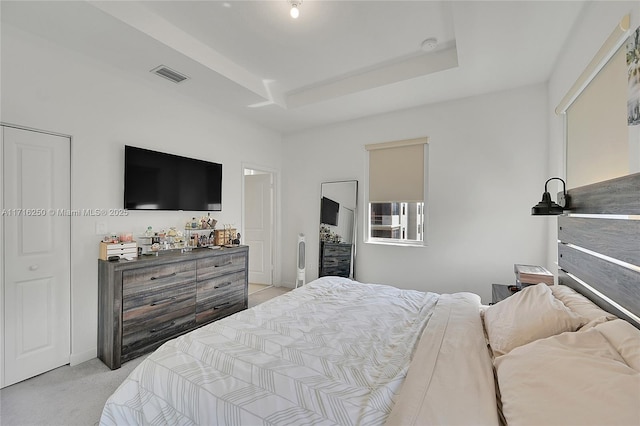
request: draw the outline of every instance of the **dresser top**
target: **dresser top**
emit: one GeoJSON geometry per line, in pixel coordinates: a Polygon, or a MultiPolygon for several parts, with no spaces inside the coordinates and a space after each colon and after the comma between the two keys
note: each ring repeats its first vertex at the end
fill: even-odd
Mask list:
{"type": "Polygon", "coordinates": [[[112,262],[106,260],[98,259],[99,264],[111,268],[115,271],[134,269],[145,267],[200,259],[220,255],[248,252],[248,246],[244,245],[230,247],[222,247],[214,249],[206,248],[197,248],[183,253],[179,250],[173,250],[165,252],[158,252],[158,255],[144,255],[130,260],[122,259],[112,262]]]}

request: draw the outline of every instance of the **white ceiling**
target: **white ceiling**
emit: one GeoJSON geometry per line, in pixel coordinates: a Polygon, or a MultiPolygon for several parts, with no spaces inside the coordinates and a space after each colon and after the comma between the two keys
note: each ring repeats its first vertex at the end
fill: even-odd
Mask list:
{"type": "Polygon", "coordinates": [[[350,1],[303,0],[298,20],[291,19],[287,0],[253,1],[65,1],[22,2],[2,0],[1,23],[15,26],[76,51],[107,68],[146,84],[237,114],[286,134],[335,122],[546,81],[565,41],[584,4],[580,1],[350,1]],[[159,65],[163,65],[191,77],[179,85],[148,72],[159,65]],[[421,51],[421,43],[432,36],[438,39],[436,49],[421,51]]]}

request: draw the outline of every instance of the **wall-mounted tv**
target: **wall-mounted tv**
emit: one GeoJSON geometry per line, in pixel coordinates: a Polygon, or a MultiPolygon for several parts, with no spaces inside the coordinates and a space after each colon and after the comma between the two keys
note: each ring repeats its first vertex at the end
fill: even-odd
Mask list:
{"type": "Polygon", "coordinates": [[[324,224],[336,226],[338,225],[339,207],[339,203],[326,197],[322,197],[321,202],[321,223],[324,224]]]}
{"type": "Polygon", "coordinates": [[[196,211],[222,211],[222,164],[174,155],[131,146],[125,146],[124,195],[124,208],[131,210],[173,210],[196,211]]]}

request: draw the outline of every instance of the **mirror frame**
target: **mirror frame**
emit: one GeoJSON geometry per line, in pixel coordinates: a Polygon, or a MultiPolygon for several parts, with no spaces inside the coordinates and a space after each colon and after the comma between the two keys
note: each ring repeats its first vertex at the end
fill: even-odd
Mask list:
{"type": "MultiPolygon", "coordinates": [[[[358,184],[358,180],[354,179],[350,180],[330,181],[321,182],[320,187],[320,203],[324,194],[324,185],[335,184],[354,184],[354,199],[353,224],[351,232],[351,250],[349,279],[355,280],[356,274],[356,264],[358,225],[358,184]]],[[[321,277],[322,265],[322,258],[323,254],[322,247],[323,240],[320,236],[320,229],[323,225],[321,222],[321,213],[322,205],[321,203],[319,212],[318,229],[319,242],[318,251],[318,276],[321,277]]]]}

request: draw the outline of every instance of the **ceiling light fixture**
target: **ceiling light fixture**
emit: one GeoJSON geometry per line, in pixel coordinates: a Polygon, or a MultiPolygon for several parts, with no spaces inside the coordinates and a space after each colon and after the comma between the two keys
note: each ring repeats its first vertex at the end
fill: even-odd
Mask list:
{"type": "Polygon", "coordinates": [[[299,16],[299,11],[298,7],[302,4],[302,0],[288,0],[291,5],[290,16],[296,20],[299,16]]]}

